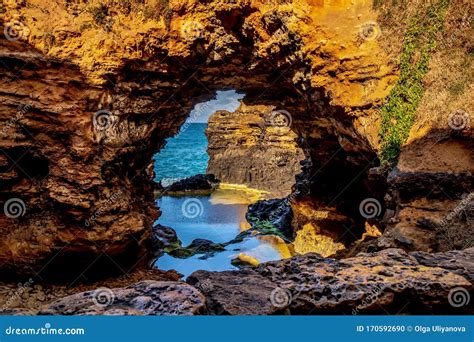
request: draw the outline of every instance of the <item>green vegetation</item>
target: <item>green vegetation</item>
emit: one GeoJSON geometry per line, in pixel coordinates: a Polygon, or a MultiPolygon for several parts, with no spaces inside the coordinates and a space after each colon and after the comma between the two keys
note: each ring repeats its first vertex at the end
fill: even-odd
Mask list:
{"type": "Polygon", "coordinates": [[[430,55],[436,45],[436,35],[443,27],[445,13],[449,4],[449,0],[440,0],[419,10],[415,16],[411,18],[404,39],[400,64],[400,78],[390,94],[388,101],[380,110],[382,121],[380,133],[381,143],[381,151],[379,157],[383,165],[391,165],[396,162],[402,145],[407,139],[411,128],[414,122],[416,110],[422,98],[424,92],[423,83],[423,78],[428,71],[430,55]]]}
{"type": "Polygon", "coordinates": [[[289,242],[289,240],[271,221],[267,220],[262,220],[252,216],[248,216],[248,221],[251,225],[250,229],[238,235],[240,236],[245,233],[249,234],[254,231],[259,235],[274,235],[279,237],[283,239],[284,241],[289,242]]]}

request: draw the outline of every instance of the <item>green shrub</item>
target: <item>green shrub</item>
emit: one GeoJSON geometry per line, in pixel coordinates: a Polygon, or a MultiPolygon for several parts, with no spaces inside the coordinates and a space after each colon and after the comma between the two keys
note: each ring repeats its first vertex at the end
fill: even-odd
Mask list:
{"type": "Polygon", "coordinates": [[[407,140],[411,128],[415,120],[416,110],[423,96],[424,91],[423,84],[423,78],[428,71],[430,57],[431,53],[436,46],[436,35],[442,28],[446,11],[450,0],[440,0],[419,11],[410,21],[404,39],[400,64],[400,78],[390,94],[388,101],[380,110],[382,121],[380,133],[381,143],[381,151],[379,157],[383,165],[392,165],[397,161],[401,146],[407,140]]]}

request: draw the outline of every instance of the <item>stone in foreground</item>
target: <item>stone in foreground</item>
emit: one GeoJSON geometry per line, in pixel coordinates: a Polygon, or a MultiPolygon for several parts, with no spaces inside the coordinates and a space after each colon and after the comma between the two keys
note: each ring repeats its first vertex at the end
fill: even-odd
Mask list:
{"type": "Polygon", "coordinates": [[[205,298],[198,290],[191,286],[181,282],[165,281],[156,281],[146,280],[124,288],[116,288],[112,289],[100,288],[94,291],[90,291],[79,293],[63,298],[52,303],[47,307],[38,312],[42,315],[194,315],[202,312],[205,305],[205,298]]]}
{"type": "MultiPolygon", "coordinates": [[[[341,260],[324,258],[316,254],[309,254],[280,261],[265,263],[253,270],[218,272],[199,271],[192,274],[187,281],[205,293],[209,311],[218,314],[224,313],[236,315],[259,314],[278,314],[283,313],[302,314],[422,314],[473,313],[472,307],[467,303],[458,307],[451,305],[456,291],[461,290],[472,298],[474,288],[472,283],[442,263],[437,267],[426,266],[415,257],[399,249],[390,249],[375,253],[364,253],[352,258],[341,260]]],[[[458,253],[458,257],[472,253],[469,249],[458,253]]],[[[435,256],[441,260],[446,258],[440,253],[435,256]]],[[[466,270],[466,275],[473,271],[466,270]]]]}
{"type": "Polygon", "coordinates": [[[273,306],[270,301],[270,297],[275,285],[270,281],[251,270],[215,272],[204,271],[200,270],[195,272],[186,279],[190,284],[195,286],[206,295],[207,306],[209,314],[220,315],[266,315],[277,314],[280,310],[280,308],[273,306]]]}

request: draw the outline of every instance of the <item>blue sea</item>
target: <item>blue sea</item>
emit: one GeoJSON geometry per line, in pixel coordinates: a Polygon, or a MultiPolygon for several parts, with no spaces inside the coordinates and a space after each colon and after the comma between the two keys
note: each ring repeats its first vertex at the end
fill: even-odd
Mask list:
{"type": "MultiPolygon", "coordinates": [[[[244,191],[220,188],[209,195],[190,195],[177,196],[163,195],[156,199],[156,204],[160,209],[161,215],[155,223],[173,228],[185,247],[194,240],[198,238],[211,240],[216,243],[224,243],[232,240],[240,233],[249,227],[245,217],[248,206],[256,200],[244,191]],[[193,208],[193,215],[186,211],[189,203],[193,208]]],[[[159,153],[154,156],[155,166],[155,181],[161,182],[165,187],[177,180],[200,174],[206,173],[209,157],[207,153],[208,142],[205,133],[209,116],[218,110],[225,110],[234,111],[239,105],[239,100],[244,96],[233,91],[217,92],[216,99],[196,105],[188,118],[177,135],[168,139],[159,153]]],[[[199,269],[220,271],[225,270],[236,269],[230,262],[240,253],[248,254],[261,262],[279,259],[284,255],[288,254],[286,245],[275,237],[267,236],[254,236],[239,243],[228,245],[225,250],[207,258],[200,254],[184,259],[179,259],[166,254],[154,262],[155,267],[165,270],[173,269],[186,276],[199,269]]]]}
{"type": "Polygon", "coordinates": [[[165,146],[159,153],[154,156],[155,166],[155,181],[162,181],[162,185],[167,185],[178,179],[190,177],[199,174],[206,173],[209,157],[207,151],[208,141],[205,132],[208,123],[185,123],[178,134],[174,137],[168,139],[165,146]]]}

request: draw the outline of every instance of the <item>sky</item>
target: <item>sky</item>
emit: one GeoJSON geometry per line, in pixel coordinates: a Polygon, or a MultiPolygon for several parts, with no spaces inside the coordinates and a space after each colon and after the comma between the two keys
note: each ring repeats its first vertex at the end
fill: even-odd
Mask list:
{"type": "Polygon", "coordinates": [[[239,100],[243,98],[245,94],[240,94],[233,90],[226,91],[217,91],[217,95],[216,99],[201,103],[197,104],[190,113],[189,118],[185,121],[196,123],[207,123],[210,116],[214,113],[219,110],[235,111],[239,107],[240,103],[239,100]]]}

